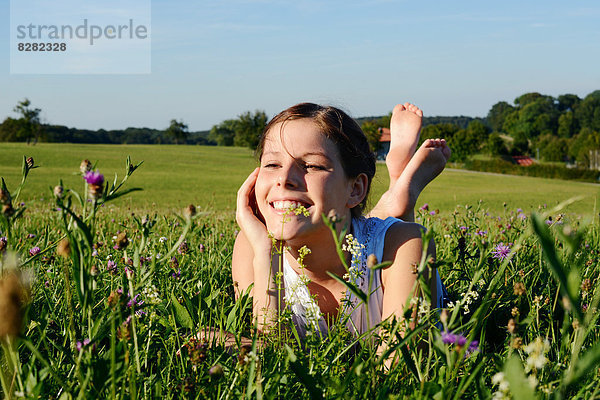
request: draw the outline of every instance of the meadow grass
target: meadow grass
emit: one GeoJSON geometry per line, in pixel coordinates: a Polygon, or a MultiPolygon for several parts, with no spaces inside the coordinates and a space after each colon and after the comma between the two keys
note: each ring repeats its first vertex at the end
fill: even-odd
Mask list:
{"type": "MultiPolygon", "coordinates": [[[[32,189],[28,185],[46,173],[38,187],[48,190],[45,201],[26,209],[14,204],[17,214],[0,214],[0,304],[5,313],[0,321],[1,364],[2,393],[8,398],[130,398],[196,399],[267,398],[496,398],[532,399],[597,398],[600,394],[600,330],[598,325],[600,233],[597,222],[548,208],[559,199],[553,194],[536,214],[518,211],[519,198],[513,197],[510,205],[479,203],[481,190],[457,206],[447,193],[437,193],[439,200],[453,204],[445,213],[435,213],[433,199],[428,209],[418,210],[417,217],[436,241],[438,269],[447,286],[452,302],[442,316],[430,307],[427,291],[421,292],[418,302],[408,309],[405,321],[389,320],[360,339],[352,336],[341,319],[332,325],[325,341],[313,334],[303,343],[297,340],[288,313],[280,315],[281,329],[264,336],[255,331],[251,317],[251,300],[244,294],[236,301],[229,268],[236,230],[233,213],[209,202],[212,211],[193,214],[168,208],[140,209],[141,197],[131,203],[115,197],[123,190],[109,191],[98,203],[81,201],[69,189],[79,190],[82,197],[86,188],[78,171],[81,156],[72,156],[72,165],[52,174],[43,171],[53,163],[43,155],[30,152],[44,167],[30,170],[23,194],[32,189]],[[207,343],[198,339],[197,333],[208,329],[230,331],[240,344],[243,336],[252,340],[250,347],[235,345],[232,353],[218,340],[207,343]],[[46,187],[53,184],[66,177],[62,197],[54,198],[46,187]],[[389,364],[376,350],[382,341],[397,362],[389,364]]],[[[182,148],[163,146],[130,177],[125,188],[155,184],[153,173],[169,168],[168,157],[182,159],[182,148]],[[153,159],[164,160],[161,168],[152,167],[153,159]]],[[[477,185],[472,177],[485,177],[488,187],[504,191],[502,177],[448,171],[439,180],[449,179],[458,191],[477,185]]],[[[208,172],[224,161],[214,154],[199,155],[204,148],[189,148],[198,159],[196,169],[208,172]]],[[[225,149],[240,157],[230,174],[254,164],[247,149],[225,149]]],[[[20,178],[15,171],[8,188],[13,195],[20,178]]],[[[136,162],[144,158],[130,150],[138,146],[124,147],[136,162]]],[[[104,160],[112,159],[115,147],[107,146],[104,160]]],[[[20,170],[21,157],[14,156],[12,169],[20,170]]],[[[424,261],[419,267],[421,283],[428,264],[424,261]]],[[[188,179],[196,174],[187,170],[179,176],[188,179]]],[[[128,197],[147,195],[148,191],[129,193],[128,197]]],[[[112,168],[125,172],[122,160],[112,168]]],[[[518,177],[524,189],[531,180],[518,177]]]]}
{"type": "MultiPolygon", "coordinates": [[[[144,161],[143,167],[132,177],[131,186],[142,186],[145,191],[135,193],[114,203],[121,207],[164,211],[182,208],[188,204],[200,205],[203,209],[215,211],[234,211],[236,191],[257,163],[252,151],[244,148],[226,147],[160,145],[95,145],[38,143],[34,146],[18,143],[0,143],[0,174],[9,182],[16,184],[20,180],[22,156],[32,156],[40,167],[30,178],[22,194],[23,200],[38,202],[42,199],[49,200],[50,188],[57,184],[60,176],[68,187],[81,187],[80,177],[73,174],[82,159],[97,160],[97,167],[110,181],[115,173],[123,174],[123,160],[129,155],[134,162],[144,161]]],[[[529,177],[502,175],[447,169],[425,189],[419,200],[418,207],[425,203],[443,213],[451,213],[456,205],[472,205],[482,201],[491,212],[497,213],[502,211],[506,202],[509,208],[519,207],[528,212],[536,210],[545,204],[551,208],[568,199],[579,196],[583,198],[567,207],[566,212],[588,217],[597,215],[596,203],[600,194],[600,185],[585,183],[529,177]]],[[[370,199],[378,199],[389,184],[385,164],[379,162],[370,199]]]]}

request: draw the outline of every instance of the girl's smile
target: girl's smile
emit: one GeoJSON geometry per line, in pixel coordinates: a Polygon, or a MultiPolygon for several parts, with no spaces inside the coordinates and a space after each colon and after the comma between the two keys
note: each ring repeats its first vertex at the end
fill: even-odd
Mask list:
{"type": "Polygon", "coordinates": [[[327,215],[332,208],[341,216],[350,217],[350,208],[355,205],[352,199],[353,180],[347,177],[342,166],[336,145],[321,132],[316,124],[308,119],[298,119],[275,125],[270,131],[266,139],[261,159],[260,168],[255,187],[255,192],[258,209],[264,218],[268,231],[272,233],[276,239],[288,241],[297,239],[309,233],[319,235],[324,234],[331,235],[322,220],[322,214],[327,215]],[[302,207],[308,212],[307,216],[302,211],[302,207]]]}

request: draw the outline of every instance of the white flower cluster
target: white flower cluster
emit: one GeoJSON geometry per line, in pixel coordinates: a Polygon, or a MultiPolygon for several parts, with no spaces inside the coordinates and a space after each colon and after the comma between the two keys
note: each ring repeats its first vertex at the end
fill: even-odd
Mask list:
{"type": "Polygon", "coordinates": [[[548,360],[545,356],[545,353],[550,349],[550,344],[548,340],[537,337],[535,340],[524,347],[525,352],[529,355],[526,361],[525,370],[528,372],[534,369],[538,370],[544,367],[548,360]]]}
{"type": "Polygon", "coordinates": [[[462,298],[456,302],[452,302],[448,303],[448,310],[452,311],[457,307],[462,308],[465,315],[470,313],[470,306],[473,302],[479,298],[479,293],[476,291],[469,291],[465,293],[461,293],[462,298]]]}
{"type": "Polygon", "coordinates": [[[511,399],[509,388],[509,384],[505,377],[504,372],[497,372],[492,378],[492,383],[494,386],[498,385],[498,390],[493,394],[492,399],[495,400],[506,400],[511,399]]]}
{"type": "Polygon", "coordinates": [[[345,274],[343,278],[347,281],[357,282],[356,281],[362,274],[360,267],[362,252],[362,250],[366,247],[358,241],[352,234],[347,234],[345,237],[345,241],[342,245],[342,250],[348,252],[352,255],[352,259],[348,274],[345,274]]]}
{"type": "Polygon", "coordinates": [[[142,293],[147,303],[154,305],[160,304],[162,300],[160,299],[158,291],[156,287],[156,286],[153,285],[149,287],[145,287],[142,293]]]}
{"type": "Polygon", "coordinates": [[[310,280],[305,274],[299,274],[297,280],[290,282],[288,287],[286,287],[284,298],[285,303],[294,310],[294,314],[304,314],[307,322],[307,327],[312,327],[318,330],[319,325],[319,321],[322,315],[320,309],[315,301],[311,296],[307,286],[310,280]]]}

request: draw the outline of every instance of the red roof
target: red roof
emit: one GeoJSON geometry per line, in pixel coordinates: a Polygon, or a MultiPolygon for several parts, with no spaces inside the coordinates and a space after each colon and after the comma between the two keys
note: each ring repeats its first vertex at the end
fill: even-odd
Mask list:
{"type": "Polygon", "coordinates": [[[516,163],[521,166],[529,166],[533,164],[535,162],[530,157],[524,156],[514,156],[512,157],[515,162],[516,163]]]}
{"type": "Polygon", "coordinates": [[[378,128],[379,132],[381,133],[380,142],[389,142],[391,141],[391,137],[390,130],[389,128],[378,128]]]}

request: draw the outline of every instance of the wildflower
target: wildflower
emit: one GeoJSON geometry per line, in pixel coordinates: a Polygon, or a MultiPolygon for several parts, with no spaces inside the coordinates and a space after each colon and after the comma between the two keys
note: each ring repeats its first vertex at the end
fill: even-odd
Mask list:
{"type": "Polygon", "coordinates": [[[197,213],[196,208],[193,204],[189,204],[184,210],[184,214],[187,219],[194,217],[196,214],[197,213]]]}
{"type": "Polygon", "coordinates": [[[118,234],[116,238],[116,242],[113,248],[116,250],[122,250],[126,248],[128,246],[129,242],[126,232],[122,232],[118,234]]]}
{"type": "Polygon", "coordinates": [[[511,315],[514,317],[516,317],[520,315],[520,311],[519,310],[517,307],[513,307],[511,311],[511,315]]]}
{"type": "Polygon", "coordinates": [[[107,299],[107,305],[113,309],[120,303],[121,293],[118,291],[111,291],[107,299]]]}
{"type": "Polygon", "coordinates": [[[118,272],[117,268],[117,264],[113,260],[109,260],[107,263],[107,265],[106,269],[108,272],[112,274],[116,274],[118,272]]]}
{"type": "Polygon", "coordinates": [[[583,296],[584,294],[583,298],[591,290],[592,286],[590,278],[587,278],[583,280],[581,284],[581,289],[583,296]]]}
{"type": "Polygon", "coordinates": [[[127,341],[131,338],[131,315],[127,317],[127,319],[118,327],[117,332],[117,334],[118,338],[122,340],[127,341]]]}
{"type": "Polygon", "coordinates": [[[340,218],[337,214],[336,210],[332,209],[329,212],[327,217],[330,222],[336,224],[334,223],[340,222],[341,219],[340,218]]]}
{"type": "Polygon", "coordinates": [[[84,174],[90,171],[91,171],[92,165],[90,161],[86,159],[82,161],[80,165],[80,170],[82,174],[84,174]]]}
{"type": "Polygon", "coordinates": [[[82,341],[84,342],[78,341],[76,343],[76,347],[77,351],[81,352],[85,346],[86,346],[91,342],[89,338],[87,338],[82,341]]]}
{"type": "Polygon", "coordinates": [[[175,269],[179,267],[179,263],[176,257],[174,256],[173,256],[170,261],[170,264],[173,269],[175,269]]]}
{"type": "Polygon", "coordinates": [[[514,294],[518,296],[522,296],[526,291],[525,285],[521,282],[516,282],[514,285],[514,294]]]}
{"type": "Polygon", "coordinates": [[[189,342],[185,344],[187,350],[188,356],[192,365],[198,365],[206,359],[207,353],[208,345],[206,341],[194,338],[190,338],[189,342]]]}
{"type": "MultiPolygon", "coordinates": [[[[455,345],[458,352],[467,344],[467,339],[464,335],[452,333],[452,332],[445,331],[441,333],[441,338],[443,343],[449,345],[455,345]]],[[[466,351],[467,355],[468,354],[478,350],[478,341],[471,341],[466,351]]]]}
{"type": "Polygon", "coordinates": [[[31,257],[35,256],[41,252],[41,250],[37,245],[29,250],[29,254],[31,257]]]}
{"type": "Polygon", "coordinates": [[[427,211],[429,210],[429,206],[428,203],[426,203],[422,205],[419,209],[421,211],[427,211]]]}
{"type": "Polygon", "coordinates": [[[504,243],[499,243],[492,251],[492,255],[493,257],[502,261],[509,257],[510,253],[511,253],[511,249],[508,245],[504,245],[504,243]]]}
{"type": "Polygon", "coordinates": [[[526,214],[522,213],[519,213],[517,217],[521,220],[523,221],[524,220],[527,218],[526,214]]]}
{"type": "Polygon", "coordinates": [[[96,171],[87,171],[84,175],[84,179],[88,185],[89,196],[93,199],[98,199],[102,195],[104,180],[104,176],[96,171]]]}
{"type": "Polygon", "coordinates": [[[429,215],[433,216],[437,214],[437,210],[433,210],[429,212],[429,215]]]}
{"type": "Polygon", "coordinates": [[[524,347],[525,352],[530,356],[527,358],[525,368],[527,372],[531,371],[534,369],[538,370],[544,367],[548,360],[545,356],[545,354],[549,349],[550,345],[548,340],[539,337],[535,339],[535,341],[530,343],[524,347]]]}
{"type": "Polygon", "coordinates": [[[18,335],[22,327],[23,309],[23,300],[25,288],[19,276],[15,273],[10,272],[4,275],[0,280],[0,315],[3,315],[0,319],[0,339],[9,336],[13,337],[18,335]]]}
{"type": "Polygon", "coordinates": [[[163,243],[167,241],[167,237],[163,237],[165,236],[161,237],[160,236],[159,241],[161,243],[163,243]]]}
{"type": "Polygon", "coordinates": [[[5,237],[0,237],[0,254],[4,252],[7,246],[7,238],[5,237]]]}
{"type": "Polygon", "coordinates": [[[199,244],[198,249],[199,247],[199,252],[202,253],[205,251],[205,246],[203,244],[199,244]]]}
{"type": "Polygon", "coordinates": [[[503,372],[497,372],[492,378],[492,383],[494,386],[498,385],[498,390],[493,395],[492,400],[511,399],[511,395],[509,391],[510,388],[509,383],[505,376],[503,372]]]}
{"type": "Polygon", "coordinates": [[[189,248],[187,243],[188,242],[184,241],[179,245],[177,252],[178,251],[179,254],[186,254],[189,252],[189,248]]]}
{"type": "Polygon", "coordinates": [[[64,189],[62,186],[58,185],[54,187],[53,192],[54,196],[59,199],[61,199],[62,198],[64,193],[64,189]]]}

